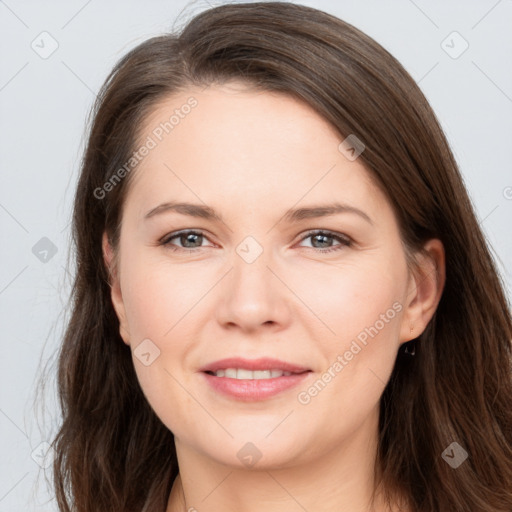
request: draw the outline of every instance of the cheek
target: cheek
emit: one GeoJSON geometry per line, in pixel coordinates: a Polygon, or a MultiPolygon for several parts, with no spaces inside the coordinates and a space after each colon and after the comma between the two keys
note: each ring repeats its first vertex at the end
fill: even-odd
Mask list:
{"type": "Polygon", "coordinates": [[[333,411],[333,407],[341,414],[346,415],[346,410],[359,411],[364,415],[378,400],[392,371],[398,350],[400,328],[403,306],[401,302],[405,271],[405,261],[396,256],[394,261],[390,258],[363,262],[361,258],[357,263],[336,268],[327,265],[324,274],[318,271],[313,282],[309,280],[299,289],[305,301],[318,318],[306,327],[315,343],[315,350],[321,352],[325,366],[320,376],[324,375],[325,389],[320,382],[317,406],[322,410],[333,411]]]}
{"type": "Polygon", "coordinates": [[[211,270],[198,266],[186,269],[175,264],[171,264],[162,259],[154,261],[150,258],[145,259],[141,258],[135,258],[126,266],[125,273],[127,277],[123,298],[125,305],[131,333],[139,337],[154,337],[161,340],[172,330],[179,327],[181,319],[186,320],[188,314],[206,293],[211,286],[212,280],[211,270]]]}
{"type": "MultiPolygon", "coordinates": [[[[402,296],[404,273],[401,260],[391,263],[390,258],[379,258],[369,254],[357,254],[341,263],[305,268],[295,276],[290,269],[287,279],[295,293],[307,306],[309,316],[314,315],[316,319],[304,326],[317,334],[324,331],[323,339],[328,341],[328,346],[340,348],[361,333],[363,339],[365,330],[377,323],[378,330],[390,331],[389,326],[395,327],[399,322],[396,321],[401,305],[396,303],[402,296]],[[384,314],[385,328],[383,330],[382,316],[384,314]]],[[[308,314],[304,308],[304,315],[308,314]]]]}
{"type": "Polygon", "coordinates": [[[123,295],[132,342],[132,357],[139,384],[149,403],[159,418],[173,432],[194,430],[194,415],[187,416],[186,411],[196,411],[197,405],[186,391],[191,386],[183,377],[183,373],[179,368],[185,363],[188,351],[194,344],[193,330],[198,321],[194,317],[194,307],[208,288],[206,284],[202,286],[189,278],[178,268],[140,261],[134,258],[124,271],[129,278],[123,295]],[[141,342],[148,344],[147,340],[152,340],[145,352],[150,352],[151,363],[147,365],[139,356],[142,351],[137,348],[141,342]]]}

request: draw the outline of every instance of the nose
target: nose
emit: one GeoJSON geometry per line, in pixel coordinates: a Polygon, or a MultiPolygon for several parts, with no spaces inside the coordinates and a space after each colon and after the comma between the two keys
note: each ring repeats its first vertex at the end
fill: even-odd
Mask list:
{"type": "Polygon", "coordinates": [[[290,320],[290,291],[279,277],[274,267],[277,267],[268,255],[267,251],[263,251],[256,259],[246,258],[244,252],[236,253],[233,258],[233,267],[223,280],[216,314],[218,322],[225,327],[233,328],[237,327],[246,332],[254,331],[264,326],[268,328],[281,329],[287,326],[290,320]]]}

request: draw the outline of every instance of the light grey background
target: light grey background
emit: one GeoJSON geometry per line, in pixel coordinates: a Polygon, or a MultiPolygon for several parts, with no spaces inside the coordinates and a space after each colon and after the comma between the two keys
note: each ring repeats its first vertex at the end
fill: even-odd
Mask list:
{"type": "MultiPolygon", "coordinates": [[[[46,491],[44,464],[51,462],[51,450],[44,459],[45,442],[53,436],[58,419],[50,366],[45,415],[34,388],[42,366],[51,360],[62,334],[70,282],[66,273],[70,211],[84,139],[85,120],[97,91],[116,61],[130,49],[150,37],[182,25],[194,13],[221,2],[72,0],[47,2],[0,0],[0,152],[1,158],[0,215],[1,237],[0,300],[2,329],[0,399],[0,512],[57,511],[56,503],[46,491]],[[47,55],[57,43],[56,51],[47,55]]],[[[512,289],[512,244],[511,239],[512,189],[512,0],[441,1],[411,0],[317,1],[301,2],[328,11],[361,29],[395,55],[421,86],[443,126],[459,164],[483,228],[495,253],[510,298],[512,289]]]]}

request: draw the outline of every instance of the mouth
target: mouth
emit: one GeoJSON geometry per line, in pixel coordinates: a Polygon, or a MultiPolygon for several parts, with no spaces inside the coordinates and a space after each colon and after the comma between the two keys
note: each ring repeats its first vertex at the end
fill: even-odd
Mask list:
{"type": "Polygon", "coordinates": [[[219,374],[218,376],[226,376],[230,378],[237,378],[250,379],[255,378],[249,373],[256,374],[256,378],[272,378],[272,372],[277,376],[276,372],[281,372],[289,374],[296,374],[311,370],[309,368],[293,363],[286,361],[268,357],[263,357],[256,359],[249,359],[238,357],[230,357],[213,362],[203,366],[199,370],[203,372],[210,372],[216,374],[224,371],[224,375],[219,374]],[[269,373],[261,373],[263,372],[271,372],[269,373]]]}
{"type": "Polygon", "coordinates": [[[218,361],[202,367],[200,371],[204,376],[207,383],[214,391],[228,397],[243,401],[259,401],[267,399],[297,386],[313,373],[311,369],[287,362],[269,358],[263,358],[256,360],[249,360],[238,358],[230,358],[218,361]]]}
{"type": "Polygon", "coordinates": [[[206,371],[205,373],[216,377],[243,380],[264,380],[282,377],[286,377],[292,375],[299,375],[310,371],[309,369],[302,372],[291,372],[278,369],[264,370],[258,370],[254,371],[242,368],[227,368],[225,369],[221,369],[214,371],[206,371]]]}

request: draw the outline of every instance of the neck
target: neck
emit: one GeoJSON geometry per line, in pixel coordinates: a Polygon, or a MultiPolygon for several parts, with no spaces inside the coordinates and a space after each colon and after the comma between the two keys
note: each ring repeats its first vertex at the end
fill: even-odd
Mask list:
{"type": "MultiPolygon", "coordinates": [[[[369,429],[361,428],[336,448],[324,454],[311,454],[300,464],[286,464],[248,469],[221,464],[199,452],[175,438],[180,473],[174,483],[169,499],[167,512],[212,512],[220,510],[227,512],[258,512],[263,509],[267,512],[295,512],[299,510],[321,510],[325,512],[386,512],[391,509],[385,507],[380,492],[376,494],[372,504],[372,492],[374,488],[374,468],[377,445],[376,435],[368,436],[369,429]]],[[[376,434],[376,429],[371,429],[372,433],[376,434]]]]}

